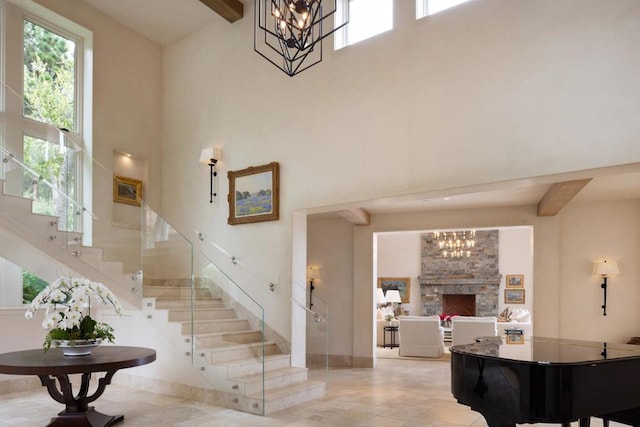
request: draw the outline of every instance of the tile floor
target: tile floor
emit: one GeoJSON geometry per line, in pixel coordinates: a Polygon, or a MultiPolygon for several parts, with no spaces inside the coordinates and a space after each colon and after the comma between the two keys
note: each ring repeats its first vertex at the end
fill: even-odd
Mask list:
{"type": "MultiPolygon", "coordinates": [[[[326,427],[341,426],[376,426],[411,427],[430,426],[437,427],[486,426],[483,417],[465,407],[456,403],[450,392],[450,367],[448,361],[435,361],[392,359],[379,359],[377,369],[334,369],[328,373],[328,392],[326,397],[264,417],[250,415],[232,410],[136,390],[116,385],[109,386],[104,394],[95,404],[97,410],[108,414],[124,413],[125,419],[121,426],[256,426],[277,427],[322,426],[326,427]]],[[[51,417],[63,408],[51,399],[42,387],[34,391],[0,395],[0,426],[31,427],[46,425],[51,417]]],[[[311,374],[315,378],[325,378],[325,373],[315,371],[311,374]]],[[[591,426],[602,426],[601,420],[593,420],[591,426]]],[[[611,427],[620,425],[611,422],[611,427]]]]}

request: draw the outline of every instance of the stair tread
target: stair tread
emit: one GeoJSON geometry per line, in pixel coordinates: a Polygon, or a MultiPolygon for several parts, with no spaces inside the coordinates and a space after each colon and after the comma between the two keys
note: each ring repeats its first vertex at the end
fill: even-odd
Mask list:
{"type": "MultiPolygon", "coordinates": [[[[243,366],[247,365],[251,365],[260,362],[260,360],[255,358],[246,358],[240,359],[230,361],[222,362],[216,362],[215,365],[230,368],[234,368],[243,366]]],[[[280,353],[279,354],[269,355],[264,356],[264,362],[286,358],[290,358],[290,354],[280,353]]]]}
{"type": "MultiPolygon", "coordinates": [[[[308,368],[293,367],[289,366],[289,367],[270,370],[265,370],[264,375],[264,379],[270,379],[279,377],[291,374],[295,374],[308,371],[308,368]]],[[[230,378],[234,381],[239,382],[243,382],[248,383],[252,382],[261,381],[263,377],[263,373],[258,373],[256,374],[251,374],[230,378]]]]}
{"type": "MultiPolygon", "coordinates": [[[[291,384],[281,387],[264,390],[264,398],[265,402],[274,401],[274,400],[294,395],[308,389],[318,387],[324,387],[326,383],[314,380],[306,380],[299,383],[291,384]]],[[[249,394],[248,397],[251,398],[262,399],[263,394],[259,392],[257,393],[249,394]]]]}

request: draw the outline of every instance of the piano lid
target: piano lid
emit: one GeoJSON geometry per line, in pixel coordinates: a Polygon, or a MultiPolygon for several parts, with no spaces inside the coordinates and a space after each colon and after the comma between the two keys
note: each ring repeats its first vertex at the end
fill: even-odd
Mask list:
{"type": "Polygon", "coordinates": [[[525,337],[524,344],[507,344],[499,337],[488,337],[476,343],[451,347],[450,351],[457,354],[541,364],[574,364],[600,362],[604,360],[610,360],[640,357],[640,346],[623,344],[540,337],[525,337]]]}

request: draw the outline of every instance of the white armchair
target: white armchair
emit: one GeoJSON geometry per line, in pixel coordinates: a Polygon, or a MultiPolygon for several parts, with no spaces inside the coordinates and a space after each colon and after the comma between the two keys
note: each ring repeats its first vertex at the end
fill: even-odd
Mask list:
{"type": "Polygon", "coordinates": [[[399,356],[441,357],[444,352],[444,330],[440,325],[440,320],[438,316],[423,317],[419,316],[407,316],[399,318],[399,356]]]}
{"type": "Polygon", "coordinates": [[[497,336],[497,317],[491,317],[457,316],[452,317],[452,346],[464,344],[469,344],[475,342],[474,338],[481,336],[497,336]]]}

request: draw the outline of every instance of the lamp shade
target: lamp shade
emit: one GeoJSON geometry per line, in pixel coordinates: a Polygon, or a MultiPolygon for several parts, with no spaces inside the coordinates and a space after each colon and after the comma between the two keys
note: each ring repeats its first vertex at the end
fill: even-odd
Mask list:
{"type": "Polygon", "coordinates": [[[376,288],[376,303],[379,304],[384,304],[388,301],[386,299],[383,291],[382,288],[376,288]]]}
{"type": "Polygon", "coordinates": [[[604,260],[595,262],[594,265],[593,274],[602,276],[606,277],[619,274],[619,270],[616,261],[608,260],[604,260]]]}
{"type": "Polygon", "coordinates": [[[307,280],[312,281],[319,280],[320,278],[320,268],[317,266],[309,266],[307,269],[307,280]]]}
{"type": "Polygon", "coordinates": [[[216,162],[221,160],[222,156],[220,147],[209,147],[202,149],[199,160],[200,163],[209,164],[213,158],[216,162]]]}
{"type": "Polygon", "coordinates": [[[386,294],[385,295],[386,301],[392,303],[401,303],[401,299],[400,294],[398,290],[387,290],[386,294]]]}

